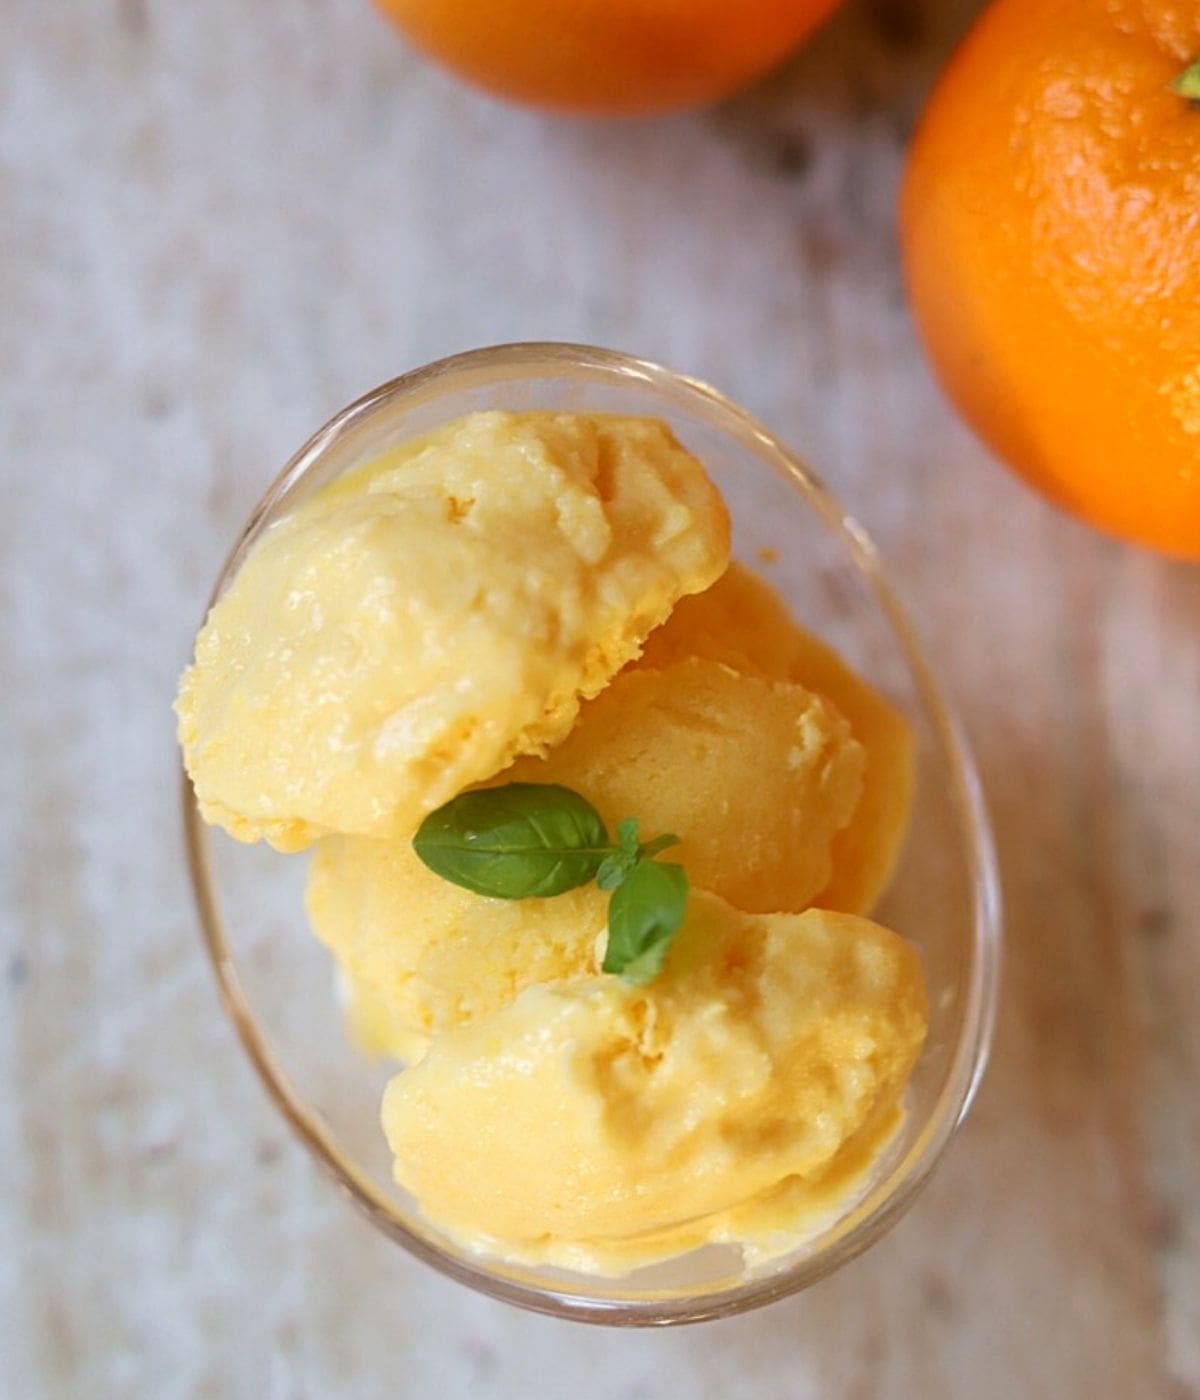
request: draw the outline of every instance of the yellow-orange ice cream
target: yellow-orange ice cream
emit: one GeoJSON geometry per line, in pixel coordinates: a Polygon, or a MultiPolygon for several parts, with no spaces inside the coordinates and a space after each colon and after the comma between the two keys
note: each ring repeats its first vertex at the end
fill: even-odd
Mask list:
{"type": "Polygon", "coordinates": [[[500,776],[505,781],[558,783],[578,791],[596,807],[612,831],[623,817],[638,816],[645,837],[671,831],[682,839],[669,858],[683,864],[693,885],[717,894],[739,908],[753,912],[797,911],[807,907],[832,876],[831,843],[853,816],[861,792],[864,754],[839,712],[801,684],[737,672],[721,662],[693,656],[657,669],[627,668],[582,709],[574,729],[544,759],[524,758],[500,776]]]}
{"type": "Polygon", "coordinates": [[[708,591],[680,601],[665,624],[650,635],[637,668],[659,669],[693,656],[721,662],[742,674],[796,682],[821,696],[842,714],[865,752],[862,794],[851,820],[832,840],[832,872],[825,887],[814,892],[813,902],[822,907],[864,914],[871,910],[891,877],[908,819],[914,784],[913,736],[907,722],[879,693],[860,679],[831,649],[797,626],[771,587],[735,562],[708,591]]]}
{"type": "Polygon", "coordinates": [[[408,836],[424,814],[472,783],[490,777],[518,754],[539,752],[569,730],[581,699],[597,693],[683,595],[711,585],[728,562],[728,522],[724,507],[702,468],[657,420],[600,416],[489,412],[458,419],[336,482],[270,529],[256,544],[198,635],[194,664],[184,673],[177,702],[180,741],[204,817],[244,841],[264,837],[281,850],[295,850],[328,833],[408,836]]]}
{"type": "Polygon", "coordinates": [[[863,918],[891,873],[911,797],[912,742],[905,722],[829,650],[796,627],[772,590],[729,561],[728,516],[703,469],[658,421],[594,415],[479,413],[448,424],[327,485],[260,538],[204,624],[177,700],[180,738],[203,816],[238,837],[293,851],[314,843],[305,900],[312,927],[335,957],[351,1035],[364,1051],[406,1061],[386,1090],[381,1115],[398,1177],[433,1224],[467,1247],[519,1260],[616,1273],[711,1242],[737,1242],[749,1261],[795,1245],[818,1207],[844,1202],[902,1117],[901,1096],[926,1034],[925,993],[917,954],[898,936],[863,918]],[[507,782],[561,784],[589,800],[614,836],[621,819],[637,818],[642,841],[671,832],[692,890],[663,972],[643,987],[602,972],[610,894],[593,883],[550,899],[489,899],[427,870],[410,843],[422,817],[468,788],[507,782]]]}
{"type": "Polygon", "coordinates": [[[346,1034],[352,1045],[363,1055],[375,1059],[383,1058],[406,1062],[416,1061],[427,1046],[427,1036],[413,1032],[408,1023],[386,998],[378,995],[366,984],[355,980],[344,969],[338,968],[337,983],[344,1009],[344,1019],[346,1034]]]}
{"type": "Polygon", "coordinates": [[[351,1023],[376,1053],[390,1053],[407,1060],[420,1056],[430,1036],[506,1006],[523,987],[598,971],[602,959],[608,897],[592,884],[550,899],[504,900],[486,898],[441,879],[422,864],[409,842],[331,836],[314,848],[305,898],[312,929],[331,950],[352,988],[351,1023]]]}
{"type": "Polygon", "coordinates": [[[916,953],[895,934],[856,916],[812,910],[800,915],[743,915],[712,896],[695,893],[662,975],[644,988],[604,975],[527,988],[506,1008],[436,1037],[422,1061],[393,1078],[385,1093],[382,1116],[399,1183],[414,1195],[429,1219],[461,1243],[507,1256],[610,1268],[643,1257],[642,1238],[686,1226],[692,1244],[702,1241],[707,1218],[714,1238],[724,1238],[730,1214],[783,1191],[819,1181],[863,1129],[892,1113],[922,1044],[926,1022],[923,985],[916,953]]]}

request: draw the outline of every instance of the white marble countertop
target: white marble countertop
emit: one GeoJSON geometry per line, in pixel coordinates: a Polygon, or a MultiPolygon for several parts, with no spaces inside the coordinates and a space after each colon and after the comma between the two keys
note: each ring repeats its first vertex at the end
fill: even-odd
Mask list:
{"type": "Polygon", "coordinates": [[[738,1400],[1061,1397],[1172,1400],[1200,1393],[1200,724],[1200,573],[1107,542],[1058,516],[997,469],[942,403],[916,350],[898,282],[892,211],[903,141],[929,80],[976,5],[853,0],[793,65],[759,91],[708,114],[617,126],[549,119],[491,104],[417,63],[361,0],[171,5],[153,0],[4,0],[0,5],[0,469],[3,487],[3,922],[0,933],[0,1395],[6,1397],[446,1397],[738,1400]],[[871,1253],[808,1294],[736,1321],[665,1333],[615,1334],[517,1313],[437,1278],[373,1232],[325,1182],[266,1101],[216,1004],[181,866],[170,698],[205,592],[235,528],[271,473],[336,407],[400,370],[467,346],[524,338],[570,338],[628,349],[712,380],[798,446],[875,532],[975,741],[997,828],[1008,903],[1008,973],[993,1067],[969,1124],[909,1217],[871,1253]]]}

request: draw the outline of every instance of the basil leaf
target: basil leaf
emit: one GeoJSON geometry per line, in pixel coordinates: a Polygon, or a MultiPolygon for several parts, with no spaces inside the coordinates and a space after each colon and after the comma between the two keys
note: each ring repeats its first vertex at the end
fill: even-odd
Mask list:
{"type": "Polygon", "coordinates": [[[442,878],[481,895],[506,899],[554,896],[588,883],[612,850],[604,823],[592,805],[572,790],[553,784],[512,783],[499,787],[462,793],[426,817],[413,839],[414,850],[425,865],[442,878]]]}
{"type": "Polygon", "coordinates": [[[603,972],[620,973],[629,981],[639,984],[649,982],[661,969],[671,942],[683,921],[689,887],[686,874],[680,865],[640,861],[611,896],[608,913],[608,936],[603,972]]]}

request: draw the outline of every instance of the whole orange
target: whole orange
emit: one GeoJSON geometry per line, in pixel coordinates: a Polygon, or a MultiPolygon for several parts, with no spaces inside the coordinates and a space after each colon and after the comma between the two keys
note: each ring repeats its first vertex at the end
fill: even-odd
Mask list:
{"type": "Polygon", "coordinates": [[[1169,554],[1200,560],[1200,105],[1186,98],[1196,75],[1171,89],[1200,51],[1200,5],[1190,0],[993,0],[936,85],[911,149],[902,191],[900,224],[905,273],[917,326],[945,389],[969,422],[1008,464],[1052,499],[1105,531],[1169,554]]]}
{"type": "Polygon", "coordinates": [[[380,10],[396,23],[415,47],[463,78],[499,96],[540,106],[593,114],[632,115],[702,104],[724,97],[774,66],[835,7],[839,0],[375,0],[380,10]]]}

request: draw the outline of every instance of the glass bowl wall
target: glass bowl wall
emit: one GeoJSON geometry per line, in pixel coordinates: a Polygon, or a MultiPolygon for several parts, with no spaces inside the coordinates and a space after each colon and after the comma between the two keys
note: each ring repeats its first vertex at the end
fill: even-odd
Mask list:
{"type": "Polygon", "coordinates": [[[213,590],[218,597],[259,534],[306,496],[344,471],[439,423],[482,408],[602,412],[660,416],[706,467],[731,508],[734,555],[770,581],[801,625],[823,638],[909,718],[917,740],[917,785],[912,822],[894,880],[875,916],[910,939],[922,956],[930,993],[929,1038],[906,1095],[906,1120],[861,1191],[790,1255],[748,1272],[731,1246],[714,1246],[616,1280],[505,1264],[465,1253],[439,1234],[395,1185],[379,1121],[380,1096],[391,1069],[361,1058],[347,1042],[330,957],[308,932],[301,901],[306,858],[238,844],[202,826],[185,779],[184,814],[187,853],[204,936],[225,1004],[251,1060],[290,1127],[377,1226],[406,1249],[469,1286],[519,1305],[562,1316],[620,1325],[658,1325],[726,1316],[800,1290],[861,1252],[900,1216],[936,1163],[968,1106],[986,1059],[995,1000],[999,934],[997,885],[991,843],[973,766],[868,538],[795,455],[735,405],[701,383],[619,353],[579,346],[529,343],[479,350],[427,366],[383,386],[349,407],[315,435],[270,486],[243,529],[213,590]]]}

